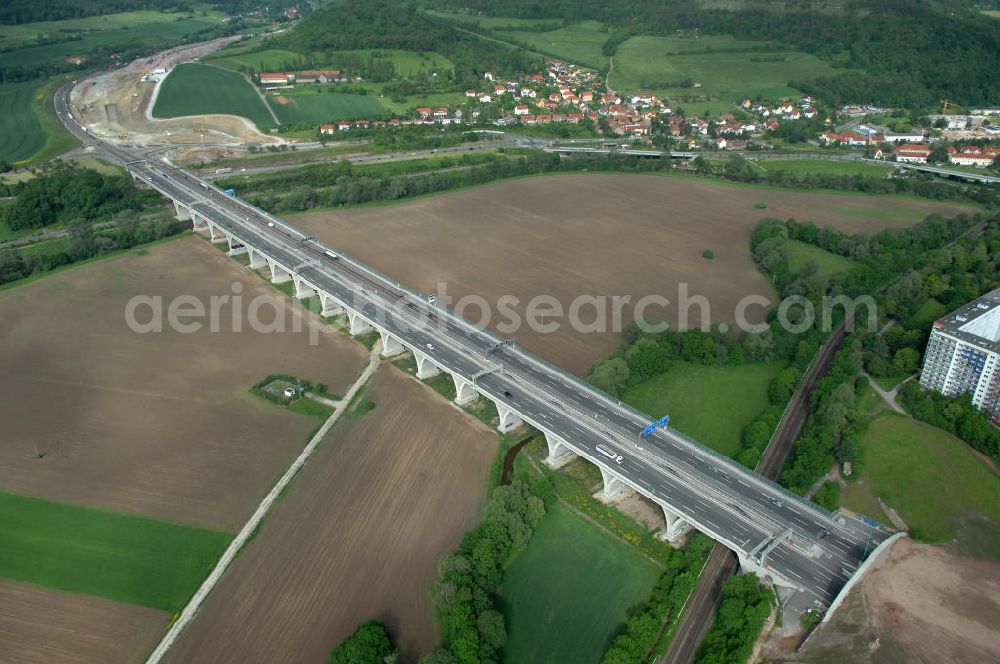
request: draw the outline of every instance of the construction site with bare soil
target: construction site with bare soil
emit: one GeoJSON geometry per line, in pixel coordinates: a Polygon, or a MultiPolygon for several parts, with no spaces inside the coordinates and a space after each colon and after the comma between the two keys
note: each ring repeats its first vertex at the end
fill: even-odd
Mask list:
{"type": "Polygon", "coordinates": [[[74,87],[70,99],[71,107],[93,136],[114,142],[142,146],[225,146],[240,147],[248,144],[273,145],[285,143],[284,139],[262,132],[248,119],[234,115],[196,115],[165,119],[154,118],[152,114],[159,86],[175,66],[202,58],[239,39],[237,35],[174,48],[144,59],[140,58],[119,69],[103,72],[74,87]]]}

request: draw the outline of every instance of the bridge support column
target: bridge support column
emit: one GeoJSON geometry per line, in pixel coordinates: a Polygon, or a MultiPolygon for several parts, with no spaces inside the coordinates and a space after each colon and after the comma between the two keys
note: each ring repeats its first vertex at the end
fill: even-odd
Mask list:
{"type": "Polygon", "coordinates": [[[496,404],[499,420],[497,428],[500,432],[505,433],[522,425],[523,421],[513,410],[498,401],[496,404]]]}
{"type": "Polygon", "coordinates": [[[666,527],[664,531],[660,534],[661,538],[672,543],[679,541],[691,528],[691,525],[680,515],[669,508],[661,505],[665,517],[666,527]]]}
{"type": "Polygon", "coordinates": [[[569,447],[565,440],[549,432],[545,432],[544,434],[548,450],[548,455],[544,462],[554,469],[561,467],[576,458],[577,456],[569,447]]]}
{"type": "Polygon", "coordinates": [[[190,216],[192,221],[192,230],[198,232],[204,232],[209,230],[209,226],[207,220],[191,210],[190,216]]]}
{"type": "Polygon", "coordinates": [[[237,240],[231,237],[228,238],[229,247],[228,256],[235,256],[249,252],[246,246],[237,240]]]}
{"type": "Polygon", "coordinates": [[[318,292],[301,279],[295,279],[295,297],[299,299],[306,299],[314,295],[318,292]]]}
{"type": "Polygon", "coordinates": [[[218,227],[210,223],[209,226],[210,231],[209,235],[211,243],[216,243],[228,241],[228,236],[218,227]]]}
{"type": "Polygon", "coordinates": [[[454,382],[456,390],[455,403],[462,405],[470,404],[478,398],[478,394],[471,382],[468,381],[456,374],[451,374],[454,382]]]}
{"type": "Polygon", "coordinates": [[[402,354],[406,350],[398,338],[395,337],[387,331],[383,329],[378,329],[382,342],[381,357],[386,358],[393,357],[402,354]]]}
{"type": "Polygon", "coordinates": [[[251,269],[259,269],[267,266],[267,261],[261,253],[253,249],[248,250],[250,261],[249,265],[251,269]]]}
{"type": "Polygon", "coordinates": [[[292,279],[292,275],[286,270],[275,263],[269,263],[272,275],[271,280],[272,284],[284,283],[292,279]]]}
{"type": "Polygon", "coordinates": [[[349,323],[350,327],[349,331],[352,336],[363,334],[371,331],[373,328],[370,324],[355,313],[349,309],[347,311],[349,319],[349,323]]]}
{"type": "Polygon", "coordinates": [[[344,313],[344,308],[331,297],[321,293],[322,310],[321,315],[325,317],[328,317],[344,313]]]}
{"type": "Polygon", "coordinates": [[[598,499],[607,504],[613,503],[627,495],[628,486],[622,479],[608,471],[603,466],[599,466],[602,476],[603,488],[595,495],[598,499]]]}
{"type": "Polygon", "coordinates": [[[191,209],[184,205],[175,201],[173,202],[175,213],[175,215],[178,220],[186,220],[191,219],[192,215],[191,209]]]}
{"type": "Polygon", "coordinates": [[[417,364],[417,379],[424,380],[430,378],[440,373],[440,368],[426,355],[417,351],[412,351],[417,364]]]}

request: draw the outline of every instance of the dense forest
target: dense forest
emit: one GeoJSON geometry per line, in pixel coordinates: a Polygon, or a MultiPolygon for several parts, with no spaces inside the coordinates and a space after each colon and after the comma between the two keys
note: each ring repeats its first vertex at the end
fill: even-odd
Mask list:
{"type": "Polygon", "coordinates": [[[355,0],[351,2],[339,2],[316,11],[301,23],[294,31],[271,40],[271,45],[303,53],[328,52],[343,50],[389,48],[417,51],[435,51],[448,57],[456,66],[452,81],[454,89],[475,84],[486,71],[507,72],[525,71],[533,68],[534,60],[518,50],[465,32],[451,22],[420,12],[415,5],[405,2],[383,2],[379,0],[355,0]]]}
{"type": "Polygon", "coordinates": [[[141,10],[190,10],[193,3],[182,0],[5,0],[0,6],[0,24],[19,24],[40,21],[46,21],[96,16],[122,12],[141,10]]]}
{"type": "Polygon", "coordinates": [[[967,105],[993,105],[1000,96],[1000,33],[994,21],[974,12],[959,11],[928,0],[862,0],[844,5],[841,13],[814,11],[806,4],[802,10],[783,5],[783,11],[767,11],[766,4],[742,5],[739,10],[702,9],[694,0],[626,0],[610,4],[599,0],[555,0],[543,4],[533,0],[432,0],[431,5],[439,9],[508,16],[573,20],[596,19],[612,25],[606,55],[630,34],[731,34],[740,38],[778,41],[821,57],[842,59],[847,68],[842,74],[792,84],[831,103],[850,101],[929,109],[945,97],[967,105]]]}

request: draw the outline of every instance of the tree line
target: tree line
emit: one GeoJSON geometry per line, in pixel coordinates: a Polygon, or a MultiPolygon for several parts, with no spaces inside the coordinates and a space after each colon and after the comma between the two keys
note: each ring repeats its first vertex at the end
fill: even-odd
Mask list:
{"type": "Polygon", "coordinates": [[[760,586],[756,574],[735,575],[723,582],[720,604],[711,628],[704,638],[695,660],[695,664],[726,664],[749,661],[754,645],[775,602],[775,595],[773,589],[760,586]]]}
{"type": "Polygon", "coordinates": [[[44,167],[36,176],[26,181],[9,185],[0,185],[0,194],[15,197],[13,203],[0,210],[0,220],[12,231],[35,229],[75,219],[91,221],[100,217],[107,217],[125,210],[139,211],[149,205],[163,202],[158,194],[150,190],[136,188],[130,177],[122,175],[108,176],[69,162],[57,161],[44,167]]]}

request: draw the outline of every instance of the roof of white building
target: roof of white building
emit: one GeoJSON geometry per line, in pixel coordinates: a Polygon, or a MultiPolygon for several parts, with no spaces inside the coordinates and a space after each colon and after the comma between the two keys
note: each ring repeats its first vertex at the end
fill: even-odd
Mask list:
{"type": "Polygon", "coordinates": [[[935,322],[935,327],[962,341],[979,346],[996,353],[1000,353],[1000,287],[959,308],[935,322]]]}

